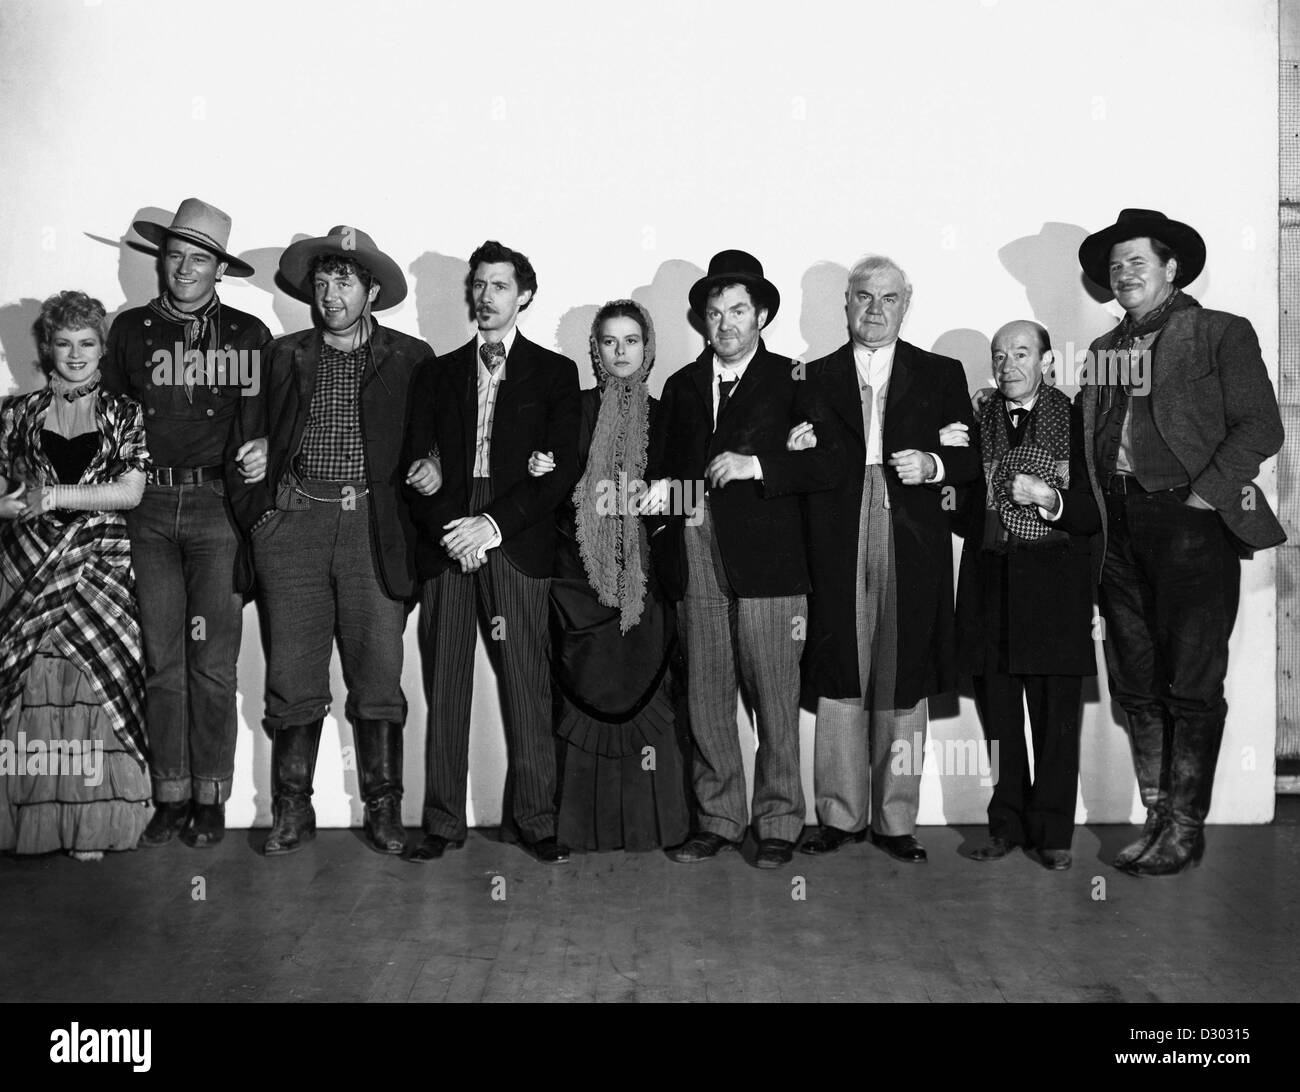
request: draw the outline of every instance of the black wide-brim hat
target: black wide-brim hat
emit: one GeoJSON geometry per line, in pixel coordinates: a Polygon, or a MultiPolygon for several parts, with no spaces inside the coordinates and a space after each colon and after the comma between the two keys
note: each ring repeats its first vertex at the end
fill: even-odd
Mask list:
{"type": "Polygon", "coordinates": [[[1138,209],[1124,209],[1112,225],[1087,237],[1079,247],[1078,258],[1084,273],[1099,286],[1106,289],[1110,287],[1109,264],[1111,250],[1116,244],[1137,238],[1156,238],[1177,252],[1178,266],[1173,284],[1180,288],[1195,280],[1203,270],[1206,259],[1206,245],[1200,234],[1189,225],[1173,220],[1156,210],[1138,209]]]}
{"type": "Polygon", "coordinates": [[[393,259],[379,249],[370,235],[360,229],[338,224],[323,237],[309,238],[293,243],[283,251],[279,263],[280,273],[305,301],[314,303],[314,291],[309,279],[312,263],[319,256],[332,255],[355,262],[365,267],[380,284],[380,291],[371,307],[375,311],[395,307],[405,299],[408,289],[402,269],[393,259]]]}
{"type": "Polygon", "coordinates": [[[714,255],[710,261],[707,274],[691,287],[688,296],[692,310],[702,318],[709,295],[718,284],[738,282],[744,284],[750,289],[756,309],[766,308],[768,313],[765,326],[772,322],[779,308],[780,296],[776,287],[764,277],[762,265],[754,256],[739,250],[726,250],[714,255]]]}

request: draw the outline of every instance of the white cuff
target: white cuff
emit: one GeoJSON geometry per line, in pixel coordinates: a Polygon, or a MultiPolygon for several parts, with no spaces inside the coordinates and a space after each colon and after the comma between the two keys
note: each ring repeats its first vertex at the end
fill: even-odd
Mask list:
{"type": "Polygon", "coordinates": [[[1057,506],[1054,515],[1041,506],[1037,506],[1039,514],[1045,521],[1054,523],[1060,520],[1064,507],[1062,492],[1058,489],[1055,490],[1057,498],[1057,506]]]}
{"type": "Polygon", "coordinates": [[[763,474],[761,464],[757,455],[751,456],[753,471],[754,480],[763,481],[763,474]]]}
{"type": "Polygon", "coordinates": [[[942,460],[937,453],[931,452],[927,452],[934,461],[936,465],[936,473],[934,477],[927,479],[926,484],[937,484],[943,481],[945,477],[945,468],[942,460]]]}

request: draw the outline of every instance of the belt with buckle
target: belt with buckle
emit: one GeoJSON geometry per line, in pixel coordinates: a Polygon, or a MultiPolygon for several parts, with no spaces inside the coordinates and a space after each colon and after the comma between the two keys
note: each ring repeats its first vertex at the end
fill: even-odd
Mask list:
{"type": "Polygon", "coordinates": [[[189,484],[197,484],[224,479],[224,470],[221,465],[201,467],[150,467],[146,472],[146,481],[151,484],[167,486],[175,486],[189,484]]]}

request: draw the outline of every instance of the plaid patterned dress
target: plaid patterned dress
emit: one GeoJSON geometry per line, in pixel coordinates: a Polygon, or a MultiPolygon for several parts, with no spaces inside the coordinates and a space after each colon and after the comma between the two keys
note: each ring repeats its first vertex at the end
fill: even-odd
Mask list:
{"type": "MultiPolygon", "coordinates": [[[[98,850],[132,848],[148,815],[149,785],[145,758],[143,650],[124,513],[58,511],[33,519],[0,522],[0,753],[0,847],[33,854],[57,849],[98,850]]],[[[47,389],[0,403],[0,473],[11,485],[25,480],[29,487],[59,480],[42,446],[41,431],[54,393],[47,389]]],[[[149,461],[140,407],[132,399],[99,391],[93,394],[101,439],[78,484],[108,483],[129,470],[145,470],[149,461]]]]}

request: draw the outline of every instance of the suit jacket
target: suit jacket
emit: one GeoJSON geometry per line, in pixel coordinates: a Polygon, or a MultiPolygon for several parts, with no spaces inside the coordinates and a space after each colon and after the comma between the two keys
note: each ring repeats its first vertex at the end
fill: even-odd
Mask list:
{"type": "MultiPolygon", "coordinates": [[[[304,507],[309,503],[292,491],[297,476],[292,464],[300,449],[316,384],[323,337],[318,329],[310,329],[276,338],[262,355],[263,372],[257,396],[245,398],[227,449],[226,482],[235,518],[245,536],[244,562],[248,561],[247,534],[262,516],[272,510],[304,507]],[[265,477],[253,486],[244,482],[233,457],[244,439],[268,438],[268,467],[265,477]]],[[[406,600],[415,592],[412,522],[401,492],[409,463],[403,459],[403,441],[415,379],[434,368],[434,353],[424,341],[374,323],[371,336],[374,368],[368,363],[361,379],[359,415],[363,436],[373,552],[379,580],[390,598],[406,600]]],[[[245,562],[243,586],[248,587],[251,571],[245,562]]]]}
{"type": "MultiPolygon", "coordinates": [[[[1277,402],[1252,325],[1245,318],[1197,306],[1173,312],[1156,342],[1151,364],[1151,412],[1156,429],[1188,474],[1192,490],[1213,506],[1243,555],[1284,542],[1286,535],[1263,494],[1253,483],[1262,462],[1279,451],[1285,438],[1277,402]]],[[[1096,430],[1099,384],[1083,385],[1079,394],[1087,472],[1101,511],[1102,533],[1094,553],[1094,576],[1099,581],[1105,552],[1106,512],[1095,465],[1096,430]]],[[[1118,328],[1092,342],[1093,360],[1113,346],[1118,328]]]]}
{"type": "MultiPolygon", "coordinates": [[[[1006,606],[1007,673],[1018,674],[1095,676],[1096,672],[1096,642],[1092,631],[1093,587],[1091,576],[1091,539],[1100,529],[1100,516],[1087,474],[1081,417],[1076,399],[1070,414],[1070,483],[1063,492],[1062,512],[1053,527],[1071,535],[1067,542],[1012,550],[1003,556],[981,549],[985,520],[998,518],[985,508],[986,483],[982,471],[978,485],[972,487],[957,592],[956,615],[959,668],[965,674],[984,674],[997,660],[1004,610],[1006,606]],[[1005,579],[1006,603],[1001,596],[1005,579]]],[[[972,434],[973,447],[981,451],[982,437],[977,428],[972,434]]]]}
{"type": "MultiPolygon", "coordinates": [[[[807,452],[788,452],[785,446],[790,427],[818,414],[807,404],[812,395],[803,379],[803,367],[768,351],[760,339],[759,348],[733,391],[714,431],[712,394],[713,356],[712,348],[670,376],[664,387],[649,459],[649,479],[667,478],[674,483],[674,494],[702,505],[707,464],[717,455],[727,451],[759,457],[764,480],[734,481],[710,493],[710,516],[729,583],[736,596],[751,598],[806,594],[810,587],[802,530],[800,494],[831,487],[836,475],[836,451],[832,437],[807,452]]],[[[680,504],[668,516],[655,553],[662,585],[669,598],[679,601],[685,594],[686,570],[683,509],[680,504]]]]}
{"type": "MultiPolygon", "coordinates": [[[[483,511],[497,523],[504,541],[499,548],[516,569],[533,578],[549,578],[553,574],[555,555],[555,509],[572,490],[580,473],[578,445],[581,416],[577,367],[573,361],[533,343],[517,332],[506,362],[506,377],[500,382],[495,402],[490,451],[491,502],[483,511]],[[554,452],[555,470],[538,478],[527,475],[527,461],[533,450],[554,452]]],[[[469,515],[477,429],[477,357],[476,338],[441,360],[419,377],[413,395],[413,413],[407,439],[408,460],[438,451],[444,480],[439,492],[424,498],[406,489],[417,534],[416,559],[420,580],[433,578],[453,563],[439,544],[449,521],[469,515]]]]}
{"type": "MultiPolygon", "coordinates": [[[[939,453],[946,471],[941,483],[904,486],[889,465],[884,466],[894,544],[898,624],[895,708],[909,708],[922,698],[957,688],[950,516],[957,487],[977,480],[981,472],[978,448],[939,447],[939,430],[953,421],[974,424],[963,368],[958,361],[926,352],[899,339],[896,346],[883,420],[882,454],[886,462],[894,451],[913,449],[939,453]]],[[[807,497],[807,532],[812,580],[809,639],[804,661],[805,688],[809,699],[861,697],[865,688],[859,678],[855,594],[860,513],[865,475],[866,444],[861,413],[860,385],[851,342],[809,366],[809,378],[827,415],[817,433],[819,441],[837,435],[844,454],[844,473],[834,489],[807,497]]]]}

